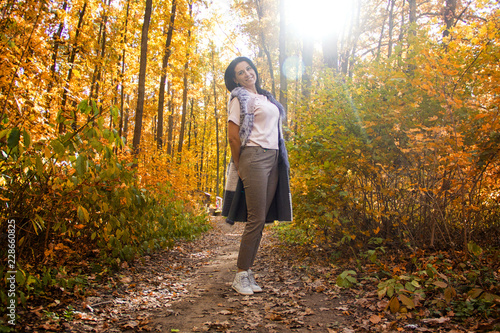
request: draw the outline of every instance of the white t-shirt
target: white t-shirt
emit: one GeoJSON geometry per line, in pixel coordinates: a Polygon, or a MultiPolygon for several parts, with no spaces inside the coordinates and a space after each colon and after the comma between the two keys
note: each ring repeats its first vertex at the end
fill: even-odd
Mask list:
{"type": "MultiPolygon", "coordinates": [[[[255,94],[249,92],[250,96],[254,99],[254,103],[249,102],[248,105],[254,108],[254,124],[248,141],[247,146],[260,146],[265,149],[279,149],[278,142],[278,133],[279,111],[276,105],[268,101],[266,96],[255,94]]],[[[229,113],[228,120],[239,126],[240,124],[240,114],[241,112],[239,99],[235,97],[229,102],[228,107],[229,113]]],[[[252,113],[250,109],[247,113],[252,113]]]]}

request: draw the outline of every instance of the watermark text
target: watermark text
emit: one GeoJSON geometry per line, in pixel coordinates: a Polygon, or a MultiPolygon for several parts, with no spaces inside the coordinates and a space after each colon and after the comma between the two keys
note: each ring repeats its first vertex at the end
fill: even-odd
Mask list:
{"type": "Polygon", "coordinates": [[[17,275],[16,266],[16,219],[8,219],[8,227],[7,234],[8,238],[7,247],[7,266],[8,270],[6,275],[7,285],[7,312],[8,322],[11,326],[16,324],[16,305],[17,301],[16,294],[16,273],[17,275]]]}

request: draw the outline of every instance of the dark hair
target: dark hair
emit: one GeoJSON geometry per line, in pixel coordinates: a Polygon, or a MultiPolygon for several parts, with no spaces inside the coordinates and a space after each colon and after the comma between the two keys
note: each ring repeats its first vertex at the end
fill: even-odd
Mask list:
{"type": "Polygon", "coordinates": [[[232,61],[226,69],[224,76],[224,79],[226,87],[230,92],[238,86],[234,80],[235,76],[235,67],[240,63],[244,61],[248,63],[256,73],[256,89],[259,94],[262,90],[260,87],[260,79],[257,68],[254,64],[249,58],[245,57],[237,57],[232,61]]]}

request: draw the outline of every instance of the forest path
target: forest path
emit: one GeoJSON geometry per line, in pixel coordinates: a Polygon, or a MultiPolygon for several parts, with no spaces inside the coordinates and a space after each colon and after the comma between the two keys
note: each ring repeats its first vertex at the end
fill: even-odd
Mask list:
{"type": "MultiPolygon", "coordinates": [[[[320,248],[302,248],[280,242],[273,228],[266,227],[254,268],[257,282],[263,287],[263,292],[249,296],[241,296],[231,289],[231,284],[235,274],[238,250],[244,224],[240,223],[230,226],[221,217],[212,217],[213,228],[197,240],[190,242],[181,241],[171,249],[140,257],[131,263],[123,263],[119,272],[93,289],[88,290],[84,301],[73,306],[77,310],[73,319],[64,323],[64,332],[229,332],[317,332],[336,333],[369,332],[467,332],[465,328],[451,322],[448,317],[419,319],[413,314],[391,314],[388,310],[388,299],[377,298],[376,282],[366,277],[357,276],[359,284],[354,288],[342,289],[335,285],[337,276],[345,269],[334,265],[320,248]]],[[[421,309],[418,316],[429,316],[428,310],[421,309]]]]}
{"type": "Polygon", "coordinates": [[[212,219],[213,229],[197,241],[184,242],[172,249],[140,258],[129,265],[124,263],[112,285],[104,286],[84,302],[85,309],[78,313],[78,319],[65,327],[68,332],[254,332],[352,332],[347,314],[347,305],[343,304],[339,294],[326,285],[324,280],[315,278],[317,271],[312,271],[307,264],[297,262],[297,254],[279,244],[271,228],[266,227],[254,270],[257,282],[263,287],[264,292],[248,296],[241,296],[231,289],[231,283],[234,277],[239,244],[244,225],[240,222],[231,227],[220,216],[212,219]]]}
{"type": "Polygon", "coordinates": [[[266,229],[261,249],[255,266],[256,278],[263,288],[265,292],[243,297],[232,290],[231,283],[236,271],[236,263],[241,236],[244,224],[238,223],[233,226],[227,225],[221,218],[215,220],[214,228],[199,244],[203,246],[195,257],[200,257],[199,265],[185,281],[188,293],[165,311],[160,309],[151,321],[151,326],[162,332],[267,332],[336,332],[332,328],[338,325],[341,318],[332,313],[334,307],[339,307],[339,300],[304,288],[304,284],[310,282],[310,278],[294,274],[290,268],[290,262],[275,258],[276,254],[270,230],[266,229]]]}

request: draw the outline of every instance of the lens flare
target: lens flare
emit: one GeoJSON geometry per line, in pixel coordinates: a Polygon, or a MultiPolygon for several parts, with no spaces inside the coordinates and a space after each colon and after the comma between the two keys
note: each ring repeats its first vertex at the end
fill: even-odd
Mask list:
{"type": "Polygon", "coordinates": [[[296,80],[301,78],[304,72],[305,68],[305,67],[301,59],[297,56],[291,56],[286,59],[283,65],[282,72],[288,80],[296,80]]]}

